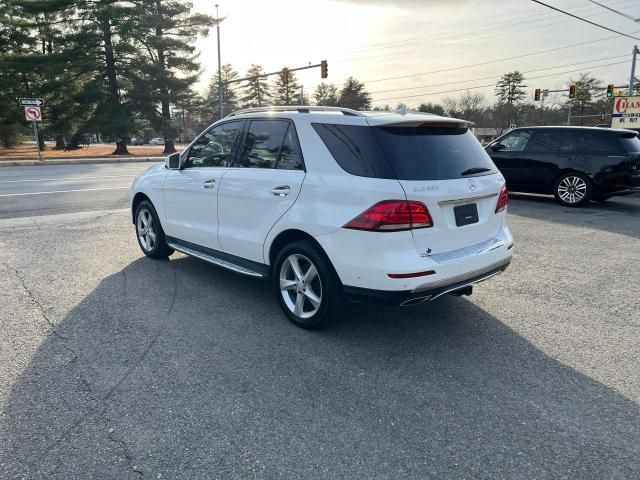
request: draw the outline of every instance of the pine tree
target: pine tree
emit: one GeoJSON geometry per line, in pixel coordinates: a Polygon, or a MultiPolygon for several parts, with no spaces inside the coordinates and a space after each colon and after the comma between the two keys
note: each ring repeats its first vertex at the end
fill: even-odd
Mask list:
{"type": "MultiPolygon", "coordinates": [[[[583,115],[591,113],[596,114],[598,113],[595,108],[596,103],[604,97],[604,88],[601,81],[593,77],[589,73],[580,74],[577,80],[569,79],[569,85],[576,85],[576,94],[574,98],[567,100],[567,104],[570,105],[574,114],[583,115]]],[[[584,118],[580,118],[580,125],[584,124],[584,118]]]]}
{"type": "MultiPolygon", "coordinates": [[[[240,74],[233,68],[231,64],[226,64],[222,66],[222,81],[223,103],[223,115],[226,115],[234,111],[239,109],[240,103],[238,96],[238,83],[226,83],[238,79],[240,74]]],[[[209,85],[206,97],[206,103],[209,113],[211,121],[216,121],[220,118],[219,111],[219,83],[218,70],[212,77],[209,85]]]]}
{"type": "Polygon", "coordinates": [[[513,123],[516,119],[519,107],[527,97],[525,81],[523,74],[519,71],[515,71],[502,75],[495,88],[495,92],[498,102],[496,110],[501,118],[500,123],[507,124],[513,123]]]}
{"type": "Polygon", "coordinates": [[[324,82],[321,82],[316,88],[313,96],[317,105],[324,106],[338,106],[339,99],[338,96],[338,91],[337,87],[333,84],[324,82]]]}
{"type": "MultiPolygon", "coordinates": [[[[243,87],[244,94],[241,98],[241,103],[243,108],[260,107],[258,106],[269,105],[271,102],[271,93],[269,84],[266,77],[256,78],[247,81],[243,87]]],[[[253,77],[264,74],[264,71],[262,66],[253,63],[247,72],[246,77],[253,77]]]]}
{"type": "Polygon", "coordinates": [[[154,128],[162,134],[165,139],[164,155],[175,152],[174,139],[178,132],[176,122],[172,120],[171,110],[187,96],[192,95],[191,86],[197,81],[200,68],[193,44],[197,36],[206,36],[209,28],[215,24],[215,19],[207,15],[191,13],[192,4],[173,0],[129,0],[133,5],[130,11],[128,20],[123,25],[133,39],[135,46],[146,56],[137,58],[134,65],[140,71],[133,74],[135,103],[154,128]]]}
{"type": "Polygon", "coordinates": [[[350,108],[356,110],[366,110],[370,108],[371,102],[369,93],[365,89],[364,84],[352,77],[348,77],[340,93],[339,104],[341,107],[350,108]]]}
{"type": "Polygon", "coordinates": [[[296,105],[300,104],[300,98],[301,88],[297,81],[295,73],[290,71],[286,72],[279,73],[276,77],[273,88],[273,105],[296,105]]]}

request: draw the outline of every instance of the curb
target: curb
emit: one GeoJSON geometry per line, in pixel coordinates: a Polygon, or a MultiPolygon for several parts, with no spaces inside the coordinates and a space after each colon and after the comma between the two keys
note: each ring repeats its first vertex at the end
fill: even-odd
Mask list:
{"type": "Polygon", "coordinates": [[[0,167],[11,166],[33,166],[56,165],[92,164],[126,163],[157,162],[164,161],[165,157],[105,157],[103,158],[87,158],[53,159],[40,161],[38,160],[0,160],[0,167]]]}

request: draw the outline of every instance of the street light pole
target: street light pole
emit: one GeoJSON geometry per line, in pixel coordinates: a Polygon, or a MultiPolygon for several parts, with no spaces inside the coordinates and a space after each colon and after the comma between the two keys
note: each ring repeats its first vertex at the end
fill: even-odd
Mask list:
{"type": "Polygon", "coordinates": [[[218,78],[219,100],[219,117],[222,118],[223,116],[223,97],[222,82],[221,59],[220,34],[220,20],[218,12],[219,5],[215,3],[216,13],[217,42],[218,66],[218,78]]]}

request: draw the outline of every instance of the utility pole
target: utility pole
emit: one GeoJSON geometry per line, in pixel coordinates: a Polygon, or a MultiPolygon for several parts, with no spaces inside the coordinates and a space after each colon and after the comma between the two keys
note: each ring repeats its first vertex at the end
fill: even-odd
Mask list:
{"type": "Polygon", "coordinates": [[[223,92],[221,64],[221,57],[220,34],[220,20],[218,11],[219,5],[215,3],[216,13],[217,44],[218,64],[218,78],[219,100],[219,115],[220,119],[223,118],[223,92]]]}
{"type": "Polygon", "coordinates": [[[640,50],[636,44],[633,49],[632,65],[631,69],[631,73],[629,85],[629,91],[627,95],[632,96],[634,92],[635,73],[636,67],[636,60],[637,56],[640,52],[640,50]]]}
{"type": "Polygon", "coordinates": [[[304,89],[303,85],[301,85],[300,90],[300,105],[304,105],[304,89]]]}

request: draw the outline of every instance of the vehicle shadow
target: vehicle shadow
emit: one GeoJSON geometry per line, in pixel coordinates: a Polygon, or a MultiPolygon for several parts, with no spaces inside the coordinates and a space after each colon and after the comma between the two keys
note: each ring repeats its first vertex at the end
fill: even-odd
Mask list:
{"type": "Polygon", "coordinates": [[[568,225],[591,228],[625,235],[636,238],[640,238],[640,196],[614,197],[603,203],[592,202],[587,206],[579,208],[564,207],[558,204],[552,196],[533,195],[509,192],[511,202],[509,208],[511,214],[554,223],[568,225]]]}
{"type": "Polygon", "coordinates": [[[470,300],[448,297],[432,305],[401,309],[354,304],[351,318],[328,330],[312,333],[294,327],[280,314],[269,284],[217,269],[195,259],[180,257],[168,261],[136,260],[118,273],[106,278],[60,322],[55,332],[42,343],[2,407],[0,419],[0,477],[5,478],[257,478],[632,478],[640,467],[640,408],[622,395],[550,357],[470,300]]]}

